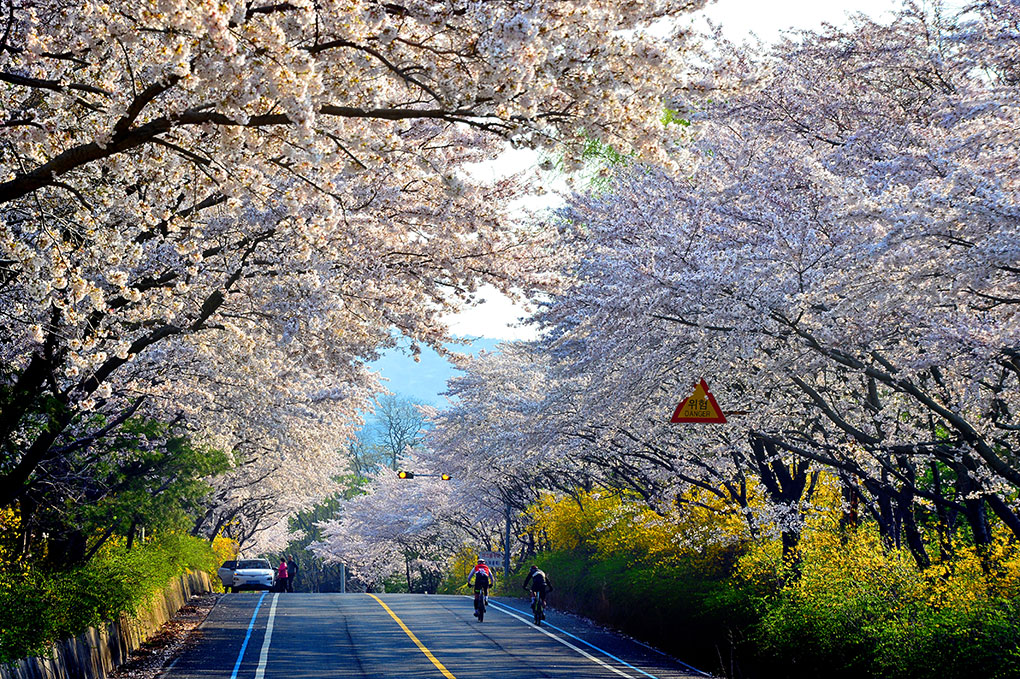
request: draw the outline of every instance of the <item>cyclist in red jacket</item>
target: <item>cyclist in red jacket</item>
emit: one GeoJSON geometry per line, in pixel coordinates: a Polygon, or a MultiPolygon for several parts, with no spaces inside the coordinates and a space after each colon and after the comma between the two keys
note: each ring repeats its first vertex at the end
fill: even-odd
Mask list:
{"type": "Polygon", "coordinates": [[[474,585],[476,598],[481,590],[483,598],[484,604],[486,607],[488,603],[488,589],[494,585],[494,578],[491,571],[486,564],[484,558],[479,558],[477,564],[470,573],[467,580],[469,586],[474,578],[474,585]]]}

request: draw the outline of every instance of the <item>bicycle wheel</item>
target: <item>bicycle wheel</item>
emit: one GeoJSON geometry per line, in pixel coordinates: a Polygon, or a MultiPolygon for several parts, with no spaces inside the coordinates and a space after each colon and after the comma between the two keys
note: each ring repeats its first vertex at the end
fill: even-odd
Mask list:
{"type": "Polygon", "coordinates": [[[536,600],[533,606],[534,619],[534,623],[536,626],[540,626],[543,617],[542,612],[542,603],[541,598],[536,597],[536,600]]]}
{"type": "Polygon", "coordinates": [[[475,617],[478,617],[479,623],[483,621],[485,611],[484,598],[480,595],[476,595],[474,603],[475,607],[475,617]]]}

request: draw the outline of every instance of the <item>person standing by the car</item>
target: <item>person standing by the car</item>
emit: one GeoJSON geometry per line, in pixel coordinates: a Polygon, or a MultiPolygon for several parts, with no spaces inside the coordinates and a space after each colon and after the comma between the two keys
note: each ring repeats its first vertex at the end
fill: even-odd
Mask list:
{"type": "Polygon", "coordinates": [[[276,591],[286,591],[286,588],[288,576],[288,570],[286,561],[284,557],[281,557],[279,567],[278,565],[277,574],[276,591]]]}
{"type": "Polygon", "coordinates": [[[293,586],[298,570],[298,566],[293,555],[290,555],[286,564],[287,568],[286,592],[294,592],[293,586]]]}

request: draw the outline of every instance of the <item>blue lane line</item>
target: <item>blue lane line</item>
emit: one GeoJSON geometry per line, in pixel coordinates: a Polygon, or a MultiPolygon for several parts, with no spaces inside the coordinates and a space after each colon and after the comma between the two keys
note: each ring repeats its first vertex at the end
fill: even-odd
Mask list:
{"type": "Polygon", "coordinates": [[[266,596],[266,592],[263,592],[258,601],[249,624],[246,635],[235,664],[231,677],[231,679],[236,679],[245,651],[250,639],[256,617],[258,613],[263,600],[266,596]]]}
{"type": "MultiPolygon", "coordinates": [[[[546,622],[545,625],[554,629],[602,653],[608,657],[652,679],[658,679],[645,671],[628,663],[599,647],[577,636],[550,623],[546,622]]],[[[697,669],[683,662],[674,658],[672,659],[687,668],[706,677],[711,677],[709,673],[697,669]]],[[[527,616],[529,613],[491,600],[490,604],[509,609],[527,616]]]]}

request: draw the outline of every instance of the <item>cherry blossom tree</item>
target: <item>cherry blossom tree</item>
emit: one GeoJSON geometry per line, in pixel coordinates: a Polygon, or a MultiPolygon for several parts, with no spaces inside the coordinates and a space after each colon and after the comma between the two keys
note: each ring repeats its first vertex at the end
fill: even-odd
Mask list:
{"type": "Polygon", "coordinates": [[[179,0],[7,0],[0,23],[2,174],[0,178],[0,311],[5,317],[0,363],[4,375],[0,441],[0,505],[9,505],[40,489],[46,465],[70,449],[100,445],[105,435],[135,413],[166,421],[186,421],[195,435],[233,453],[236,470],[220,484],[222,504],[208,516],[208,526],[238,525],[237,511],[280,517],[311,496],[329,492],[329,479],[343,466],[339,454],[377,384],[363,363],[395,343],[393,332],[439,348],[447,330],[439,318],[469,302],[483,282],[508,293],[545,288],[552,279],[543,262],[554,233],[515,224],[505,208],[523,187],[520,177],[480,185],[463,168],[496,157],[506,143],[561,150],[569,160],[593,137],[649,158],[663,158],[661,104],[680,81],[684,41],[679,34],[664,42],[637,28],[696,9],[701,0],[630,2],[448,2],[349,0],[266,2],[179,0]]]}
{"type": "Polygon", "coordinates": [[[450,484],[435,477],[416,476],[413,480],[400,478],[391,470],[383,468],[367,489],[367,493],[356,497],[342,505],[339,518],[318,523],[323,539],[310,547],[314,553],[328,563],[343,562],[351,569],[352,574],[368,584],[377,586],[390,577],[399,576],[403,578],[409,591],[415,591],[417,584],[426,591],[435,591],[449,565],[450,560],[469,538],[464,528],[472,525],[472,518],[460,506],[450,484]]]}
{"type": "MultiPolygon", "coordinates": [[[[674,504],[694,489],[715,495],[748,516],[750,529],[774,528],[792,546],[819,469],[842,479],[849,505],[871,513],[890,541],[907,543],[922,567],[930,558],[914,517],[925,508],[938,518],[946,544],[961,516],[979,545],[989,540],[989,513],[1020,537],[1017,452],[1018,362],[1018,121],[1015,4],[992,2],[959,19],[944,19],[908,5],[889,26],[859,17],[852,29],[800,34],[758,56],[722,46],[695,85],[673,103],[673,119],[689,123],[695,140],[684,152],[692,167],[681,175],[643,165],[629,166],[607,190],[576,196],[558,224],[574,255],[567,284],[539,317],[547,333],[537,348],[548,364],[546,395],[514,404],[538,436],[516,447],[481,446],[488,454],[541,456],[558,465],[565,457],[584,462],[595,479],[640,490],[655,507],[674,504]],[[724,410],[740,411],[718,428],[668,425],[669,413],[703,376],[724,410]],[[746,501],[749,487],[769,501],[763,510],[746,501]]],[[[464,406],[485,422],[483,402],[497,396],[484,392],[464,406]]],[[[504,389],[514,368],[509,366],[492,389],[504,389]]]]}

